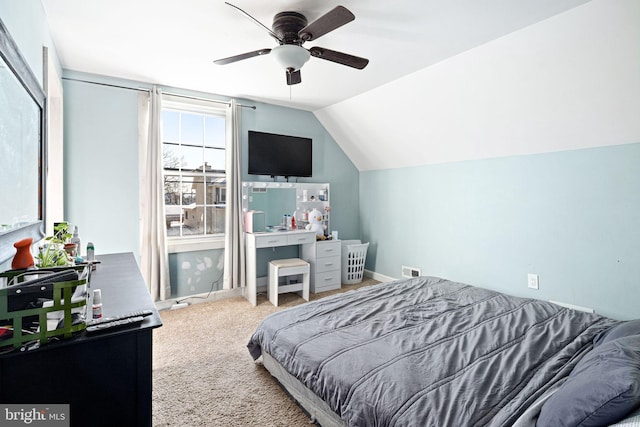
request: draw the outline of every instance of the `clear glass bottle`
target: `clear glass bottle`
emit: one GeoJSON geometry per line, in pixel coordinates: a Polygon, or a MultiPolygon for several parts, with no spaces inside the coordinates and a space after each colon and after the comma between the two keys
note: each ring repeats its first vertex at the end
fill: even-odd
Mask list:
{"type": "Polygon", "coordinates": [[[74,226],[74,229],[72,238],[70,239],[70,243],[75,244],[76,244],[76,253],[77,255],[81,255],[81,241],[79,237],[78,230],[78,226],[74,226]]]}

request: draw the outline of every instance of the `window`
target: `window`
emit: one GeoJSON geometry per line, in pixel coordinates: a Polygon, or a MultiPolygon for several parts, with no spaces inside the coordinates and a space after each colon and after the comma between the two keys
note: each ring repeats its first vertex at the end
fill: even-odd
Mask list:
{"type": "Polygon", "coordinates": [[[226,155],[225,111],[197,104],[170,102],[163,100],[162,123],[162,149],[164,176],[164,199],[165,219],[168,237],[184,237],[223,236],[225,231],[226,155]]]}

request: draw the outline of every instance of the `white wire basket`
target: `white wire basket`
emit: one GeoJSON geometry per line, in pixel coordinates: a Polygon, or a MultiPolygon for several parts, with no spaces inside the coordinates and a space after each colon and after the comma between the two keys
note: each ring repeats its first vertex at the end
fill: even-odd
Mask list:
{"type": "Polygon", "coordinates": [[[369,243],[361,243],[360,240],[347,240],[342,242],[342,284],[356,284],[361,282],[363,278],[366,256],[369,243]]]}

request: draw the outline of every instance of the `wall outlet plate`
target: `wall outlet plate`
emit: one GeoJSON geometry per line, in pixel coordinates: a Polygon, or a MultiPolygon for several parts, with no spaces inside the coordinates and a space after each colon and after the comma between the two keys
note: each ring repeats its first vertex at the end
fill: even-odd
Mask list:
{"type": "Polygon", "coordinates": [[[402,267],[402,277],[407,278],[413,278],[421,276],[421,269],[413,267],[403,266],[402,267]]]}
{"type": "Polygon", "coordinates": [[[181,302],[183,303],[179,303],[175,302],[170,308],[172,310],[174,310],[184,308],[189,306],[189,303],[187,303],[181,302]]]}
{"type": "Polygon", "coordinates": [[[528,288],[535,289],[539,289],[539,278],[537,274],[528,274],[528,288]]]}

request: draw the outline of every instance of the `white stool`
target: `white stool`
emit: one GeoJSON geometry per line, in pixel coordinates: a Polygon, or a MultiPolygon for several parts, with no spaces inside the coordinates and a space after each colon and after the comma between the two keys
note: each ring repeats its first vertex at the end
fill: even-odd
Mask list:
{"type": "Polygon", "coordinates": [[[290,292],[302,292],[302,296],[307,302],[309,299],[309,287],[310,265],[304,260],[297,258],[281,259],[270,261],[269,266],[268,298],[274,306],[278,306],[278,294],[290,292]],[[279,277],[295,275],[302,274],[303,278],[302,283],[297,283],[289,285],[278,286],[279,277]]]}

